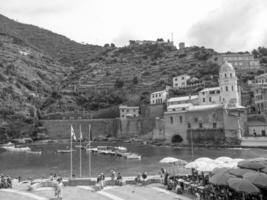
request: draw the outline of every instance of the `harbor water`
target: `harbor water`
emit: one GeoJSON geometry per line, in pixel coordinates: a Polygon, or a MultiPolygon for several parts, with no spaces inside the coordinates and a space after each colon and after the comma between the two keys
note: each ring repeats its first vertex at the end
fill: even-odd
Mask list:
{"type": "MultiPolygon", "coordinates": [[[[91,145],[95,147],[99,145],[118,146],[124,146],[131,152],[142,155],[142,160],[130,160],[120,157],[98,154],[91,154],[92,177],[102,172],[109,175],[111,170],[119,171],[124,176],[134,176],[139,173],[145,171],[149,174],[158,174],[160,167],[166,167],[159,163],[159,160],[165,157],[169,156],[191,161],[196,158],[201,157],[205,157],[216,158],[222,156],[228,156],[234,158],[246,158],[267,157],[267,150],[263,149],[226,148],[194,148],[192,157],[191,148],[178,148],[146,145],[138,143],[124,143],[120,142],[116,143],[106,143],[96,142],[91,145]]],[[[64,144],[45,144],[43,145],[32,145],[31,147],[32,151],[42,151],[42,154],[34,154],[23,152],[10,152],[6,151],[0,153],[0,172],[13,177],[21,176],[23,178],[35,178],[48,177],[51,172],[68,178],[70,174],[70,153],[58,153],[57,149],[68,149],[70,145],[64,144]]],[[[77,178],[79,177],[80,171],[80,149],[74,147],[75,151],[73,154],[73,172],[77,178]]],[[[87,151],[83,150],[82,153],[82,177],[88,177],[89,166],[88,168],[89,156],[87,151]]]]}

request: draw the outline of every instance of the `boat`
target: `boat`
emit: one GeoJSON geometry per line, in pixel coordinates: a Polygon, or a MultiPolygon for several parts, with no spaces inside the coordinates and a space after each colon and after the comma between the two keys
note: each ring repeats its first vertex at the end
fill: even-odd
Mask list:
{"type": "Polygon", "coordinates": [[[127,159],[141,160],[141,155],[134,153],[126,153],[122,156],[125,157],[127,159]]]}
{"type": "Polygon", "coordinates": [[[76,150],[63,149],[61,150],[57,150],[57,153],[68,153],[76,151],[76,150]]]}
{"type": "Polygon", "coordinates": [[[15,152],[29,152],[32,150],[28,147],[21,147],[10,146],[6,147],[1,147],[8,151],[15,152]]]}
{"type": "Polygon", "coordinates": [[[41,155],[42,153],[42,151],[27,151],[27,153],[38,155],[41,155]]]}

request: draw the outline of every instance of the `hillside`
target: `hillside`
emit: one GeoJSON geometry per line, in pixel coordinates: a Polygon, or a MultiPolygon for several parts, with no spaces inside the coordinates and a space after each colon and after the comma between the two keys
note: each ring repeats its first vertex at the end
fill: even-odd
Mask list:
{"type": "Polygon", "coordinates": [[[34,125],[34,120],[37,119],[40,112],[40,107],[48,96],[49,97],[60,85],[60,80],[69,72],[61,64],[55,61],[50,57],[44,54],[38,50],[29,46],[23,41],[15,37],[0,33],[0,110],[0,127],[3,134],[13,135],[25,133],[26,134],[34,125]]]}
{"type": "Polygon", "coordinates": [[[102,50],[102,47],[94,45],[84,45],[71,40],[66,37],[52,32],[41,28],[36,26],[20,23],[10,19],[0,14],[0,33],[4,33],[15,37],[20,39],[29,45],[37,48],[44,53],[49,55],[53,58],[57,60],[67,66],[82,66],[84,62],[91,59],[97,53],[102,50]]]}

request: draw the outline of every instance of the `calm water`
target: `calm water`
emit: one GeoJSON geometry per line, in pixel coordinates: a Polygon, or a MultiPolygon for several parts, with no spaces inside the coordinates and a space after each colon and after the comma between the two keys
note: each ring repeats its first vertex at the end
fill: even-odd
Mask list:
{"type": "MultiPolygon", "coordinates": [[[[142,160],[128,160],[118,157],[112,157],[108,155],[92,155],[92,175],[94,176],[102,172],[109,174],[112,169],[119,171],[124,175],[135,175],[140,172],[146,171],[150,174],[157,174],[162,165],[163,164],[159,164],[159,160],[167,156],[170,156],[190,161],[192,160],[191,149],[176,149],[169,147],[157,147],[148,145],[136,144],[115,143],[111,144],[103,143],[93,143],[93,146],[102,145],[123,146],[127,147],[129,151],[141,154],[142,156],[142,160]]],[[[31,177],[36,178],[44,176],[45,178],[51,173],[56,173],[62,176],[69,176],[70,168],[70,153],[63,154],[57,153],[57,149],[66,149],[68,145],[46,144],[48,145],[40,145],[31,147],[33,151],[43,151],[42,155],[36,155],[27,153],[7,152],[0,153],[0,173],[7,174],[13,176],[31,177]]],[[[215,158],[221,156],[228,156],[234,158],[244,158],[267,157],[267,150],[261,149],[216,149],[194,148],[194,158],[205,157],[215,158]]],[[[76,176],[79,176],[79,148],[77,151],[73,153],[73,171],[76,176]]],[[[83,176],[88,176],[88,153],[84,151],[82,153],[82,162],[83,176]]]]}

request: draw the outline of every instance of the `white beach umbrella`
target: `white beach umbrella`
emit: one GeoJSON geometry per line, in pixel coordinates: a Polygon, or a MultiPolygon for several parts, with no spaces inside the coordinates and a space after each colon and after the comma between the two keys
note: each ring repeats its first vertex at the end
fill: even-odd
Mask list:
{"type": "Polygon", "coordinates": [[[219,157],[215,159],[215,162],[218,163],[229,163],[233,162],[233,159],[229,157],[223,156],[221,157],[219,157]]]}
{"type": "Polygon", "coordinates": [[[214,163],[205,163],[205,165],[201,165],[195,169],[202,172],[212,172],[215,168],[219,168],[217,167],[219,166],[214,163]]]}
{"type": "Polygon", "coordinates": [[[194,169],[192,168],[196,169],[199,168],[203,166],[206,166],[207,164],[207,162],[199,161],[194,161],[192,162],[191,162],[186,165],[185,164],[185,168],[190,169],[194,169]]]}
{"type": "Polygon", "coordinates": [[[210,162],[208,163],[213,162],[214,162],[214,160],[210,158],[206,157],[202,157],[195,159],[196,162],[200,162],[198,161],[203,162],[210,162]]]}

